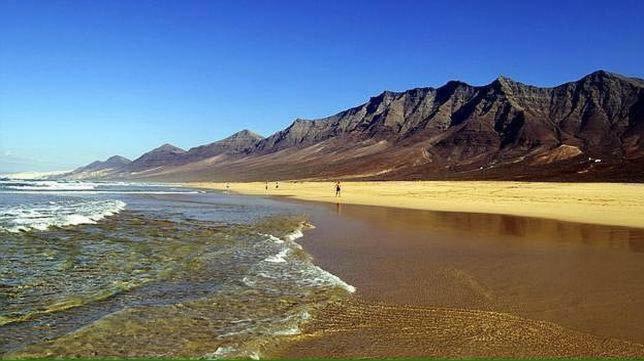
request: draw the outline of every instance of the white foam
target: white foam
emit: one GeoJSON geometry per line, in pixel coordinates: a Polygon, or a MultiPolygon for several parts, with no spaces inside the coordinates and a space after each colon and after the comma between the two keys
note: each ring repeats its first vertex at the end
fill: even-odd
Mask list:
{"type": "Polygon", "coordinates": [[[235,347],[231,346],[219,346],[215,352],[205,356],[211,358],[220,359],[237,358],[249,358],[255,360],[260,360],[260,353],[257,351],[239,352],[235,347]]]}
{"type": "Polygon", "coordinates": [[[357,290],[354,286],[350,285],[341,279],[337,276],[323,269],[318,266],[313,266],[318,273],[318,277],[314,277],[314,281],[321,283],[329,283],[342,288],[351,293],[353,293],[357,290]]]}
{"type": "Polygon", "coordinates": [[[297,324],[288,326],[285,326],[285,328],[275,330],[272,334],[275,336],[291,336],[300,334],[301,330],[299,326],[300,323],[309,319],[310,319],[310,314],[305,310],[297,314],[286,317],[283,321],[289,321],[293,319],[297,319],[297,324]]]}
{"type": "Polygon", "coordinates": [[[18,180],[6,180],[0,182],[0,188],[3,193],[36,194],[44,193],[51,194],[68,194],[76,192],[81,192],[84,194],[184,194],[188,193],[193,194],[197,194],[201,192],[197,190],[184,190],[183,185],[144,183],[112,182],[90,182],[68,181],[60,181],[40,180],[36,181],[18,180]],[[144,188],[157,188],[164,187],[181,188],[172,190],[150,190],[144,188]],[[114,189],[114,187],[129,187],[129,189],[114,189]]]}
{"type": "Polygon", "coordinates": [[[25,172],[5,174],[0,174],[0,177],[6,177],[11,179],[22,180],[29,180],[44,179],[51,176],[64,174],[72,171],[70,170],[65,170],[61,171],[37,172],[25,172]]]}
{"type": "MultiPolygon", "coordinates": [[[[287,247],[282,249],[276,254],[265,258],[264,261],[274,265],[282,264],[289,269],[280,270],[275,268],[258,270],[257,276],[269,279],[285,278],[295,282],[300,283],[304,286],[325,287],[339,287],[350,293],[354,293],[357,288],[347,283],[337,276],[311,263],[310,260],[303,261],[294,259],[293,263],[288,263],[287,258],[288,254],[294,249],[302,249],[302,246],[293,240],[303,237],[302,228],[300,228],[280,239],[269,234],[260,234],[269,238],[267,239],[277,244],[285,243],[287,247]]],[[[252,287],[257,285],[257,281],[251,277],[244,277],[243,283],[252,287]]],[[[305,227],[314,228],[314,225],[303,224],[302,227],[305,227]]]]}
{"type": "Polygon", "coordinates": [[[287,235],[283,238],[288,241],[293,241],[295,240],[303,237],[303,233],[301,229],[299,229],[287,235]]]}
{"type": "Polygon", "coordinates": [[[296,325],[281,330],[277,330],[273,332],[274,337],[275,336],[288,336],[297,335],[301,333],[301,332],[300,328],[296,325]]]}
{"type": "Polygon", "coordinates": [[[49,181],[31,181],[27,183],[25,182],[7,181],[3,182],[4,186],[3,188],[7,189],[25,191],[61,191],[66,190],[71,191],[88,190],[92,190],[96,188],[96,184],[94,183],[65,182],[49,181]]]}
{"type": "Polygon", "coordinates": [[[277,244],[283,244],[284,242],[285,241],[281,239],[270,234],[268,234],[258,233],[262,236],[268,237],[268,240],[272,241],[277,244]]]}
{"type": "Polygon", "coordinates": [[[230,321],[229,322],[233,324],[244,323],[252,322],[252,319],[248,318],[243,318],[245,319],[242,319],[230,321]]]}
{"type": "MultiPolygon", "coordinates": [[[[171,194],[198,194],[198,191],[130,191],[108,190],[87,190],[82,192],[84,195],[107,194],[150,194],[154,195],[171,194]]],[[[48,190],[46,194],[61,195],[78,193],[79,190],[48,190]]],[[[9,191],[3,191],[0,193],[21,194],[41,194],[45,192],[41,191],[36,191],[30,190],[22,191],[13,190],[9,191]]]]}
{"type": "Polygon", "coordinates": [[[288,254],[291,251],[287,248],[281,250],[278,254],[265,258],[264,261],[274,263],[285,263],[287,262],[286,258],[288,254]]]}
{"type": "Polygon", "coordinates": [[[31,230],[45,230],[53,226],[63,226],[85,224],[94,224],[106,217],[111,216],[119,212],[125,208],[126,204],[119,200],[94,200],[92,201],[56,202],[48,202],[44,204],[38,204],[27,206],[15,206],[4,209],[0,208],[0,230],[14,233],[31,230]]]}
{"type": "Polygon", "coordinates": [[[256,285],[256,281],[255,281],[251,279],[247,276],[246,276],[242,278],[242,283],[249,287],[254,287],[256,285]]]}
{"type": "Polygon", "coordinates": [[[233,353],[237,351],[235,347],[229,346],[219,346],[215,351],[215,352],[210,355],[209,356],[217,358],[220,357],[224,357],[233,353]]]}
{"type": "MultiPolygon", "coordinates": [[[[302,247],[293,240],[303,237],[302,229],[299,229],[281,238],[268,234],[258,234],[262,237],[256,245],[256,249],[261,251],[264,258],[249,269],[247,274],[243,275],[237,286],[269,291],[268,294],[280,295],[278,291],[286,287],[293,292],[301,290],[303,295],[323,290],[333,290],[340,288],[352,294],[357,289],[338,277],[313,264],[311,258],[293,251],[302,247]]],[[[216,337],[225,343],[205,357],[220,359],[259,358],[265,344],[263,340],[255,337],[264,337],[269,340],[281,337],[291,337],[302,333],[301,325],[312,316],[308,312],[309,306],[305,300],[300,309],[293,312],[286,312],[253,319],[241,318],[230,322],[230,327],[216,337]]]]}

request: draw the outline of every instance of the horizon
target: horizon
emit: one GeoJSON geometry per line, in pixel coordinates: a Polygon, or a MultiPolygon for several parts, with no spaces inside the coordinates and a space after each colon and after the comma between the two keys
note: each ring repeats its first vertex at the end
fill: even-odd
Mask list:
{"type": "Polygon", "coordinates": [[[383,2],[357,2],[346,5],[305,2],[291,6],[266,2],[219,3],[199,1],[179,4],[144,2],[52,2],[4,2],[0,6],[0,45],[0,173],[71,169],[118,154],[132,160],[166,142],[185,149],[217,141],[246,128],[266,137],[288,126],[296,118],[313,119],[329,116],[362,103],[385,90],[400,91],[420,87],[438,87],[452,79],[483,86],[501,75],[529,85],[549,87],[576,80],[600,69],[632,77],[644,76],[638,60],[644,53],[644,26],[637,16],[644,10],[644,4],[633,1],[618,1],[607,4],[587,4],[580,2],[547,5],[499,3],[450,5],[405,2],[395,7],[383,2]],[[603,32],[588,31],[601,22],[603,32]],[[576,16],[583,5],[584,19],[576,16]],[[373,27],[386,21],[393,25],[373,27]]]}

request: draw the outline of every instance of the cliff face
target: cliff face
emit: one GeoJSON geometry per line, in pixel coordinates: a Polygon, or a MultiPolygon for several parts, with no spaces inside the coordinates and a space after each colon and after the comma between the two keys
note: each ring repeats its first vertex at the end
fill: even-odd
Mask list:
{"type": "Polygon", "coordinates": [[[640,141],[644,132],[644,81],[598,70],[579,80],[551,88],[533,87],[501,76],[486,86],[472,86],[462,82],[452,81],[439,88],[421,88],[400,92],[384,92],[361,105],[323,119],[311,120],[298,119],[287,128],[264,139],[248,131],[243,131],[223,140],[193,149],[186,153],[170,150],[174,155],[159,162],[145,162],[146,169],[161,164],[163,171],[146,173],[146,177],[179,180],[210,179],[231,180],[297,179],[308,178],[421,179],[474,179],[611,180],[644,181],[644,152],[640,141]]]}

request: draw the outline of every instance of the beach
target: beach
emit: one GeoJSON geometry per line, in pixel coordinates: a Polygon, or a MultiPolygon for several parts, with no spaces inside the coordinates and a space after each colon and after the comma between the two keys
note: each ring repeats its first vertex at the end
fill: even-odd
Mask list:
{"type": "Polygon", "coordinates": [[[303,332],[284,347],[277,350],[273,356],[290,358],[313,357],[642,357],[644,353],[644,252],[644,229],[596,225],[503,215],[429,211],[353,205],[326,205],[326,212],[311,211],[311,221],[317,228],[306,232],[300,242],[317,264],[356,287],[357,291],[349,301],[327,307],[302,328],[303,332]]]}
{"type": "MultiPolygon", "coordinates": [[[[207,191],[171,184],[4,181],[0,188],[4,217],[0,219],[0,231],[8,262],[1,263],[0,357],[208,357],[208,358],[273,358],[340,357],[644,357],[644,228],[565,221],[494,213],[406,209],[405,196],[390,194],[367,198],[367,190],[406,189],[406,183],[343,183],[343,192],[337,201],[334,197],[334,183],[269,183],[215,185],[225,191],[207,191]],[[390,206],[348,204],[360,198],[359,185],[362,184],[365,198],[390,206]],[[324,202],[296,199],[307,188],[311,198],[317,194],[324,202]],[[260,196],[238,195],[245,186],[260,196]]],[[[586,203],[625,204],[626,190],[622,194],[599,197],[599,192],[587,193],[586,203]]],[[[558,197],[570,197],[573,192],[557,191],[558,197]]],[[[506,189],[502,198],[511,200],[506,189]]]]}
{"type": "MultiPolygon", "coordinates": [[[[228,190],[240,193],[286,197],[293,203],[315,205],[307,212],[316,228],[306,232],[300,242],[318,265],[356,287],[357,291],[349,301],[328,306],[302,327],[302,333],[276,348],[269,356],[294,358],[305,357],[640,357],[644,355],[644,275],[644,229],[622,225],[642,226],[635,216],[642,215],[642,195],[637,192],[639,185],[466,182],[413,182],[343,183],[343,193],[339,203],[334,197],[333,183],[302,183],[280,182],[277,190],[272,182],[267,193],[264,183],[228,184],[228,190]],[[423,210],[441,206],[449,211],[423,210]]],[[[203,187],[226,189],[226,184],[199,184],[203,187]]]]}
{"type": "Polygon", "coordinates": [[[398,181],[376,182],[343,182],[341,197],[335,197],[334,182],[316,182],[284,181],[279,183],[276,189],[276,182],[269,182],[267,191],[265,182],[235,183],[189,183],[191,187],[233,191],[241,194],[278,196],[310,201],[392,207],[413,209],[458,212],[515,215],[520,216],[554,219],[574,222],[635,227],[644,227],[644,184],[606,183],[562,183],[528,182],[464,181],[398,181]]]}

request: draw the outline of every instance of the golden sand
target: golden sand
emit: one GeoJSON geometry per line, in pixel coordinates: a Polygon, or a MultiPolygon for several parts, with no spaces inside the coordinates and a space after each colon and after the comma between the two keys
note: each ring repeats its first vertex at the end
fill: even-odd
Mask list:
{"type": "Polygon", "coordinates": [[[644,229],[559,221],[551,219],[479,213],[439,212],[399,208],[320,203],[307,209],[311,221],[317,228],[308,230],[299,242],[319,266],[357,288],[349,302],[330,306],[320,313],[316,313],[292,342],[268,355],[273,358],[300,359],[310,357],[358,358],[422,357],[456,358],[485,357],[533,358],[538,357],[642,357],[644,353],[644,275],[641,271],[644,258],[644,229]]]}
{"type": "Polygon", "coordinates": [[[585,223],[639,227],[644,228],[644,184],[604,183],[564,183],[473,181],[384,181],[382,182],[343,182],[341,198],[335,198],[334,182],[280,182],[277,189],[274,182],[269,183],[268,191],[264,182],[236,183],[188,183],[193,187],[232,191],[240,194],[255,195],[283,196],[302,200],[364,205],[381,206],[440,211],[503,214],[554,219],[585,223]]]}

